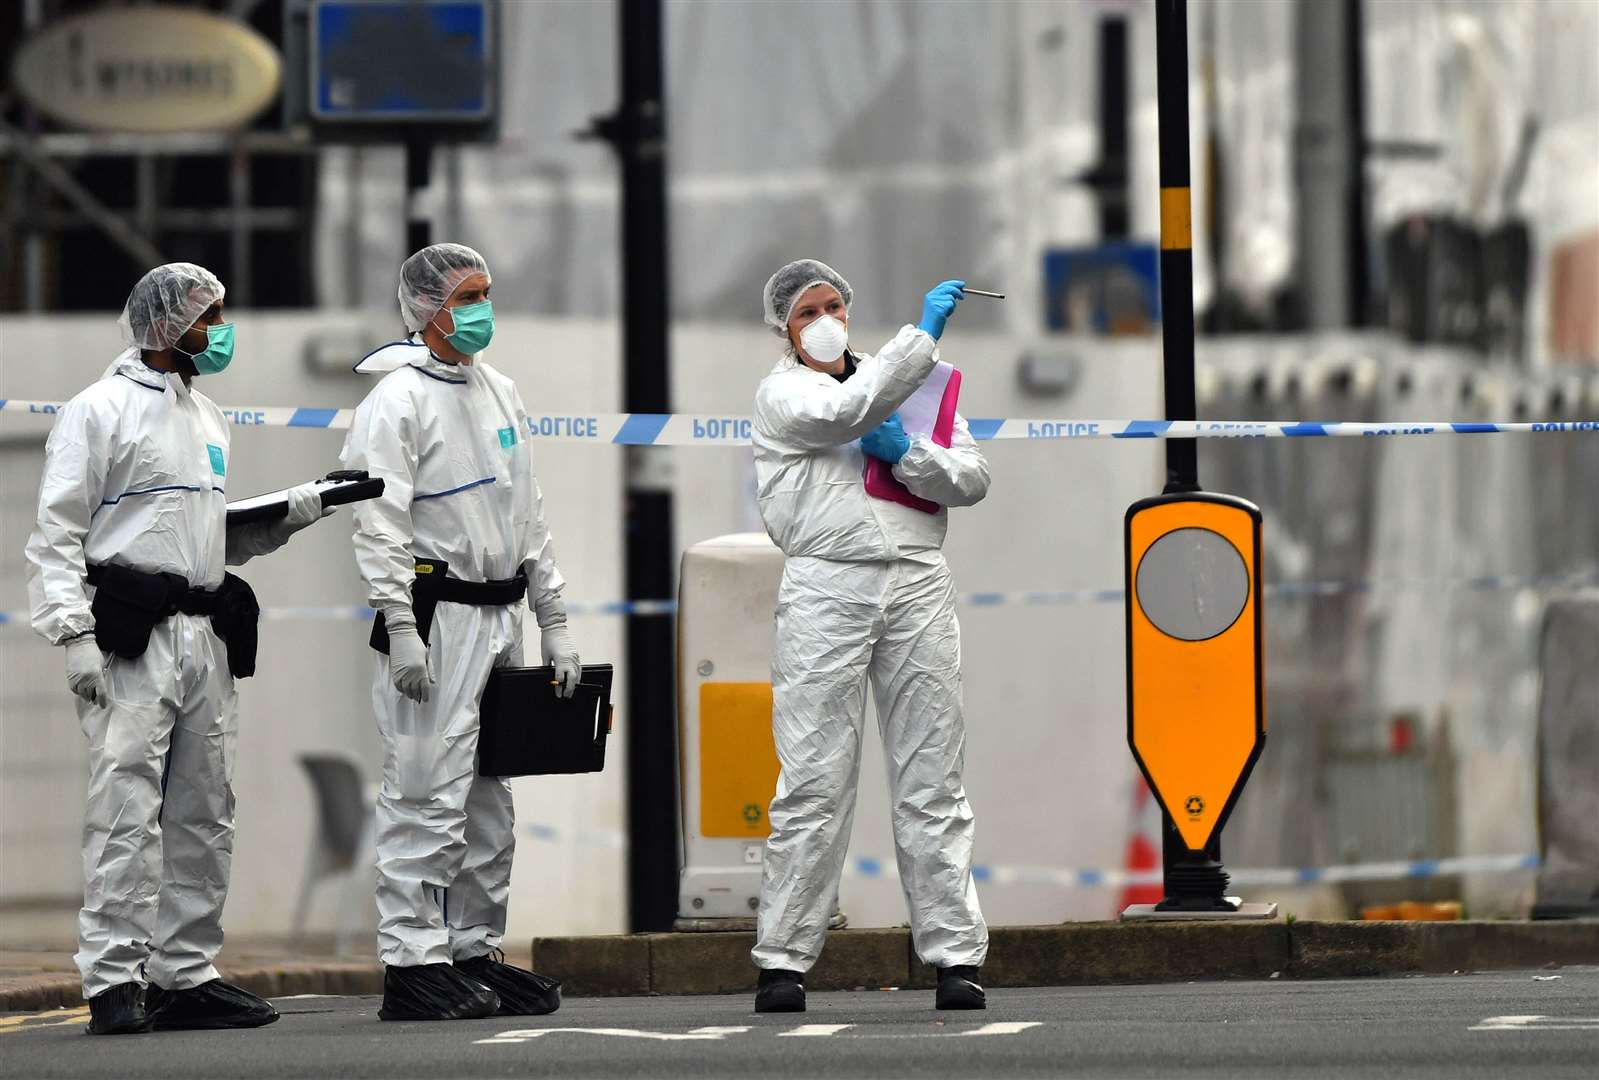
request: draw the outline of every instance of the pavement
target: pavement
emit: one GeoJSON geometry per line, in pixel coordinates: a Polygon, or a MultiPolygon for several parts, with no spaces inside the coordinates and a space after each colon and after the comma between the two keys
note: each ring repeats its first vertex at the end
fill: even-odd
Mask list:
{"type": "MultiPolygon", "coordinates": [[[[1599,921],[1535,922],[1324,922],[1272,921],[1156,923],[1071,923],[1034,927],[992,927],[983,976],[986,986],[1008,988],[1262,978],[1311,979],[1530,968],[1546,965],[1599,965],[1599,921]]],[[[746,931],[542,938],[507,953],[510,961],[561,978],[569,997],[742,993],[752,990],[757,972],[748,958],[754,936],[746,931]]],[[[383,970],[370,953],[359,959],[336,956],[331,939],[293,942],[230,939],[217,963],[224,977],[262,996],[371,994],[381,992],[383,970]]],[[[932,987],[935,973],[917,959],[905,929],[859,929],[834,932],[807,983],[815,991],[932,987]]],[[[80,1006],[81,992],[69,949],[0,952],[0,1012],[80,1006]]]]}
{"type": "Polygon", "coordinates": [[[1503,1076],[1591,1080],[1599,1057],[1599,967],[1480,974],[1299,981],[1285,979],[1122,986],[991,990],[988,1012],[938,1014],[927,990],[812,993],[806,1015],[756,1016],[747,995],[573,998],[552,1016],[445,1023],[380,1023],[376,997],[293,997],[280,999],[281,1021],[257,1031],[164,1033],[120,1038],[84,1038],[82,1010],[0,1017],[0,1078],[103,1077],[151,1078],[430,1077],[852,1077],[1075,1077],[1294,1078],[1307,1077],[1502,1080],[1503,1076]]]}

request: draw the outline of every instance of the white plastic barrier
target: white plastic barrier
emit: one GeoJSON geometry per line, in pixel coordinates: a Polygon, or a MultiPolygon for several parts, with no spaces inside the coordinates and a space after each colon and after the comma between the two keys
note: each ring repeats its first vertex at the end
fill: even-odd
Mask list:
{"type": "Polygon", "coordinates": [[[684,855],[678,910],[680,925],[706,920],[753,919],[758,902],[768,810],[779,770],[772,738],[770,667],[774,641],[774,614],[784,556],[764,534],[748,533],[718,537],[689,547],[683,555],[680,580],[679,623],[681,796],[684,855]]]}

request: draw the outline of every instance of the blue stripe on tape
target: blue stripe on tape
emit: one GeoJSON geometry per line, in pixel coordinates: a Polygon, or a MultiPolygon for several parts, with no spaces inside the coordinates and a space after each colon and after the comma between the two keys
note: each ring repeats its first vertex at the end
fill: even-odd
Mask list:
{"type": "Polygon", "coordinates": [[[992,871],[987,866],[974,865],[972,868],[972,875],[975,881],[979,883],[986,883],[992,879],[992,871]]]}
{"type": "Polygon", "coordinates": [[[670,420],[670,414],[636,414],[629,414],[612,442],[621,445],[653,445],[670,420]]]}
{"type": "Polygon", "coordinates": [[[1420,860],[1410,865],[1407,876],[1412,877],[1429,877],[1436,876],[1439,871],[1439,862],[1435,860],[1420,860]]]}
{"type": "Polygon", "coordinates": [[[1007,603],[1007,598],[1004,593],[990,592],[969,593],[965,598],[967,604],[974,606],[997,606],[1007,603]]]}
{"type": "Polygon", "coordinates": [[[1312,867],[1308,868],[1300,868],[1295,875],[1299,884],[1314,884],[1320,882],[1324,876],[1323,871],[1319,868],[1312,867]]]}
{"type": "Polygon", "coordinates": [[[1495,433],[1499,430],[1497,425],[1493,423],[1455,423],[1450,426],[1457,433],[1465,434],[1478,433],[1495,433]]]}
{"type": "Polygon", "coordinates": [[[1283,427],[1284,436],[1315,437],[1326,436],[1328,433],[1324,424],[1313,422],[1306,422],[1283,427]]]}
{"type": "Polygon", "coordinates": [[[883,871],[883,865],[879,860],[868,857],[858,857],[855,862],[857,874],[867,877],[876,877],[881,875],[883,871]]]}
{"type": "Polygon", "coordinates": [[[1103,883],[1104,876],[1100,871],[1094,870],[1083,870],[1078,873],[1079,883],[1085,887],[1095,887],[1103,883]]]}
{"type": "Polygon", "coordinates": [[[1132,421],[1120,432],[1113,433],[1114,438],[1153,438],[1163,434],[1171,428],[1173,422],[1166,420],[1158,421],[1132,421]]]}
{"type": "Polygon", "coordinates": [[[984,441],[993,439],[1003,425],[1005,420],[991,418],[973,419],[969,418],[967,422],[969,431],[975,441],[984,441]]]}
{"type": "Polygon", "coordinates": [[[302,427],[325,428],[329,427],[339,411],[335,408],[300,407],[296,409],[288,422],[289,427],[302,427]]]}

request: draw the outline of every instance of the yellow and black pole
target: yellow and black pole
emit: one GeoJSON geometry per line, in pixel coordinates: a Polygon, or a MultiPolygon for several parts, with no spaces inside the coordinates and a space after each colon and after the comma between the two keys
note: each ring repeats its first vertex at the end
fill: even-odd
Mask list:
{"type": "MultiPolygon", "coordinates": [[[[1130,506],[1124,523],[1128,726],[1129,746],[1163,813],[1163,901],[1128,908],[1123,918],[1272,917],[1277,905],[1247,904],[1225,895],[1229,879],[1221,863],[1220,834],[1263,747],[1265,735],[1260,589],[1261,513],[1252,503],[1234,496],[1204,493],[1199,486],[1194,438],[1166,440],[1167,478],[1163,493],[1130,506]]],[[[1157,0],[1157,54],[1161,204],[1161,292],[1165,407],[1167,420],[1196,420],[1186,17],[1186,0],[1157,0]]]]}

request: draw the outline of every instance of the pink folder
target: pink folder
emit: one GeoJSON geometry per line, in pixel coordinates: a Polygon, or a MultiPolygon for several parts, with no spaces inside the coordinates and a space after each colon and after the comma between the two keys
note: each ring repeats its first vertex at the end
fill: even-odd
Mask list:
{"type": "MultiPolygon", "coordinates": [[[[898,413],[907,435],[927,434],[937,446],[948,448],[952,440],[962,374],[949,363],[939,362],[922,387],[901,405],[898,413]]],[[[915,496],[893,476],[891,465],[876,458],[867,457],[864,477],[867,493],[878,498],[896,502],[929,514],[937,513],[942,509],[938,504],[915,496]]]]}

